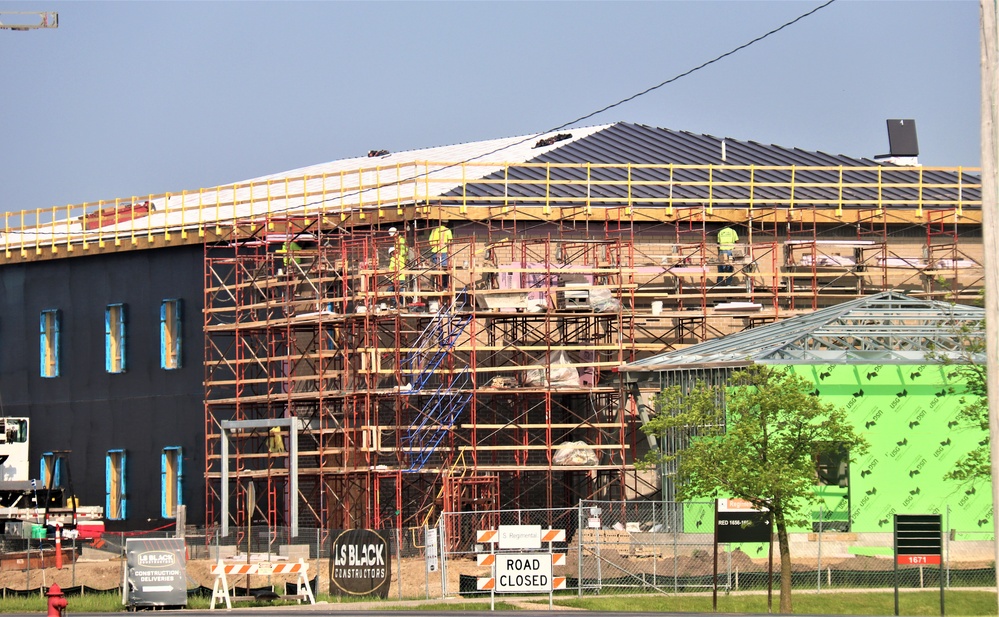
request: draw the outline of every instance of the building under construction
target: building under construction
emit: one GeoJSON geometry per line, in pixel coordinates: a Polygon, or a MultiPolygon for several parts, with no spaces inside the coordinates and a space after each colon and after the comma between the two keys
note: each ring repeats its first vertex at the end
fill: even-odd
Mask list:
{"type": "Polygon", "coordinates": [[[884,290],[902,290],[910,296],[973,302],[981,291],[980,183],[975,170],[931,168],[802,151],[621,123],[560,133],[393,154],[381,152],[223,187],[62,209],[45,218],[5,220],[6,271],[18,263],[180,244],[204,246],[203,298],[187,300],[203,309],[203,484],[188,480],[186,490],[203,486],[206,524],[243,525],[251,514],[246,497],[251,482],[258,509],[272,526],[404,528],[433,523],[441,512],[568,506],[589,499],[659,498],[658,478],[633,465],[648,445],[640,429],[650,395],[621,379],[615,368],[644,357],[884,290]]]}

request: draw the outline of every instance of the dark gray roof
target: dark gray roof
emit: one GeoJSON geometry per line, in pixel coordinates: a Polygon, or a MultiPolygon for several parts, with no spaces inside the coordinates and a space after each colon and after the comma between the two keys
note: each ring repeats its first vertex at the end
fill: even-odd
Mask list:
{"type": "MultiPolygon", "coordinates": [[[[619,122],[585,137],[560,146],[558,142],[544,148],[528,163],[698,165],[699,169],[673,169],[673,181],[706,181],[705,166],[712,165],[713,197],[716,204],[728,198],[746,198],[745,188],[728,189],[716,183],[728,181],[749,182],[749,169],[731,169],[732,166],[888,167],[900,169],[893,165],[873,160],[692,133],[619,122]],[[722,160],[722,142],[726,157],[722,160]]],[[[507,171],[510,179],[543,181],[536,185],[519,183],[504,188],[504,182],[490,184],[471,181],[464,187],[464,198],[502,197],[505,189],[510,199],[544,198],[546,169],[542,167],[522,167],[514,165],[507,171]]],[[[794,198],[799,201],[814,199],[838,199],[835,187],[807,187],[808,183],[839,183],[839,169],[818,171],[796,170],[794,198]]],[[[883,175],[882,200],[900,200],[913,208],[917,205],[917,189],[898,185],[919,183],[919,167],[908,167],[883,175]]],[[[633,205],[640,205],[643,198],[665,199],[669,197],[670,170],[638,168],[632,170],[632,181],[654,181],[657,185],[633,187],[633,205]]],[[[790,170],[757,170],[753,173],[755,183],[779,183],[783,186],[754,186],[754,199],[790,202],[790,170]]],[[[878,174],[876,169],[860,171],[843,171],[843,184],[849,184],[842,197],[847,200],[877,200],[878,174]]],[[[980,189],[949,189],[925,189],[923,198],[944,201],[980,201],[980,189]]],[[[675,185],[673,198],[708,200],[707,187],[675,185]]],[[[627,169],[592,168],[590,180],[610,180],[621,182],[627,179],[627,169]]],[[[924,184],[958,184],[957,173],[923,170],[924,184]]],[[[625,199],[625,187],[592,185],[590,189],[592,197],[625,199]]],[[[586,181],[586,170],[553,167],[552,179],[586,181]]],[[[552,185],[553,197],[586,198],[586,187],[552,185]]],[[[963,174],[960,180],[966,184],[979,184],[978,176],[963,174]]],[[[503,180],[505,171],[498,171],[484,179],[503,180]]],[[[459,187],[444,196],[461,197],[463,190],[459,187]]]]}
{"type": "Polygon", "coordinates": [[[968,360],[965,344],[970,339],[984,340],[984,309],[910,297],[897,292],[886,292],[863,297],[810,313],[658,355],[625,365],[619,370],[628,371],[657,371],[755,363],[764,364],[901,364],[942,362],[945,358],[959,362],[968,360]]]}

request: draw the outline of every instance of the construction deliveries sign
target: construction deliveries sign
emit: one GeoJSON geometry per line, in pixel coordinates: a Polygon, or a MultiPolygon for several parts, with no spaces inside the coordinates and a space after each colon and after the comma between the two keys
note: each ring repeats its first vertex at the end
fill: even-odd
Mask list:
{"type": "Polygon", "coordinates": [[[387,597],[391,578],[391,546],[389,533],[384,531],[358,529],[334,531],[332,535],[330,566],[330,592],[337,595],[376,595],[383,598],[387,597]]]}
{"type": "Polygon", "coordinates": [[[126,539],[126,577],[125,604],[129,606],[187,606],[186,551],[184,539],[170,538],[172,539],[126,539]]]}

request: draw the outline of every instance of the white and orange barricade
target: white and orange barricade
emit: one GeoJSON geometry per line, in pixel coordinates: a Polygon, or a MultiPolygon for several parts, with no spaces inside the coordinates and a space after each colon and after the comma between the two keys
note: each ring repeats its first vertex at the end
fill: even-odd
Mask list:
{"type": "Polygon", "coordinates": [[[242,575],[296,575],[296,595],[278,595],[284,599],[296,599],[300,602],[306,598],[313,606],[316,602],[308,580],[309,565],[302,559],[295,563],[281,562],[275,563],[271,562],[227,564],[220,560],[210,571],[216,576],[213,586],[212,598],[210,609],[214,609],[217,601],[224,601],[227,609],[232,610],[231,601],[238,598],[230,595],[227,575],[237,576],[242,575]]]}

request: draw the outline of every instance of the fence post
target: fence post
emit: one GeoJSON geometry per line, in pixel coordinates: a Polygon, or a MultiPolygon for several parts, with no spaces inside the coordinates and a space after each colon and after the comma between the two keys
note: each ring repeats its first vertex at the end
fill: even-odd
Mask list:
{"type": "Polygon", "coordinates": [[[946,580],[946,586],[950,588],[950,574],[951,570],[950,565],[950,558],[951,558],[949,546],[950,538],[950,507],[949,504],[946,506],[945,517],[944,552],[945,558],[944,564],[946,580]]]}
{"type": "Polygon", "coordinates": [[[122,601],[124,605],[126,600],[125,569],[126,556],[124,540],[124,532],[120,532],[120,552],[119,556],[120,570],[120,574],[119,579],[121,587],[122,601]]]}
{"type": "Polygon", "coordinates": [[[653,557],[652,561],[653,567],[653,587],[658,587],[658,570],[657,566],[660,555],[661,545],[659,541],[660,533],[654,530],[658,529],[657,525],[656,508],[656,501],[651,502],[652,510],[651,524],[649,529],[653,534],[653,557]]]}
{"type": "Polygon", "coordinates": [[[577,531],[576,535],[577,551],[577,596],[581,598],[583,586],[582,581],[582,561],[583,557],[582,546],[582,538],[585,527],[584,526],[584,507],[584,502],[581,498],[578,503],[577,518],[577,531]]]}
{"type": "Polygon", "coordinates": [[[443,600],[446,596],[446,575],[448,566],[447,557],[448,552],[447,549],[448,544],[445,542],[444,533],[445,528],[444,519],[445,514],[443,512],[439,517],[437,522],[438,532],[438,550],[440,557],[441,597],[443,600]]]}
{"type": "Polygon", "coordinates": [[[320,582],[321,578],[320,572],[321,564],[321,546],[322,528],[317,526],[316,531],[316,544],[317,550],[315,574],[316,586],[314,590],[314,596],[318,595],[321,584],[320,582]]]}
{"type": "Polygon", "coordinates": [[[671,526],[673,538],[673,555],[674,593],[678,593],[678,537],[679,531],[678,526],[679,514],[678,510],[679,506],[676,502],[671,502],[672,515],[671,526]]]}
{"type": "Polygon", "coordinates": [[[727,586],[727,592],[731,593],[733,586],[732,552],[733,552],[731,544],[727,544],[726,576],[727,586]]]}
{"type": "Polygon", "coordinates": [[[817,592],[821,592],[821,586],[822,566],[821,567],[823,527],[824,513],[824,504],[820,502],[819,507],[819,515],[817,541],[817,592]]]}

